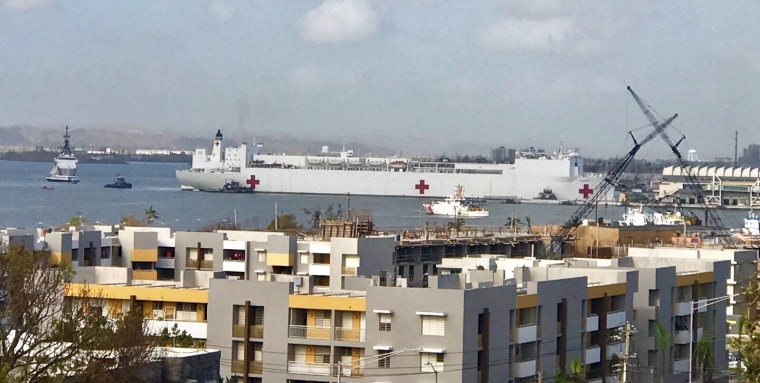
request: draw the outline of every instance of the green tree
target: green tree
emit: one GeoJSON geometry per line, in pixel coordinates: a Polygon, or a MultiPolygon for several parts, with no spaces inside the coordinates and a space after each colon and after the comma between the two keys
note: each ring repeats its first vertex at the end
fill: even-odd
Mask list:
{"type": "Polygon", "coordinates": [[[561,371],[557,371],[555,374],[555,381],[558,383],[585,383],[585,371],[584,366],[576,359],[572,359],[570,367],[570,374],[567,374],[561,371]]]}
{"type": "Polygon", "coordinates": [[[760,305],[760,293],[757,280],[750,279],[746,287],[742,288],[742,294],[747,305],[747,312],[741,316],[738,322],[739,336],[728,340],[728,344],[730,348],[738,351],[743,369],[737,372],[749,382],[760,382],[760,318],[758,318],[758,305],[760,305]]]}
{"type": "Polygon", "coordinates": [[[191,335],[185,330],[180,331],[176,322],[171,329],[165,328],[162,331],[160,335],[161,340],[161,344],[165,346],[185,348],[192,347],[195,342],[191,335]]]}
{"type": "Polygon", "coordinates": [[[50,256],[49,252],[26,250],[16,246],[0,249],[0,312],[0,382],[29,383],[46,382],[61,382],[68,377],[74,381],[99,382],[115,381],[128,382],[133,379],[140,368],[154,358],[155,345],[148,333],[140,309],[105,317],[102,312],[102,300],[87,286],[75,292],[71,291],[67,283],[74,274],[69,267],[54,267],[49,264],[50,256]]]}
{"type": "Polygon", "coordinates": [[[148,208],[144,210],[145,218],[148,223],[149,224],[155,220],[156,220],[160,217],[159,216],[156,210],[155,211],[152,205],[148,208]]]}
{"type": "Polygon", "coordinates": [[[298,230],[301,228],[297,222],[295,216],[291,214],[280,214],[267,225],[266,230],[294,231],[298,230]]]}
{"type": "Polygon", "coordinates": [[[660,382],[665,382],[665,375],[666,361],[668,357],[669,341],[667,331],[663,325],[659,321],[655,321],[655,343],[659,357],[660,365],[659,369],[660,382]]]}
{"type": "Polygon", "coordinates": [[[695,344],[695,355],[700,378],[700,382],[712,382],[713,361],[712,350],[709,342],[703,337],[695,344]]]}
{"type": "Polygon", "coordinates": [[[454,231],[458,234],[459,234],[462,229],[463,229],[465,225],[465,221],[462,217],[458,217],[451,221],[448,222],[448,226],[449,230],[454,231]]]}

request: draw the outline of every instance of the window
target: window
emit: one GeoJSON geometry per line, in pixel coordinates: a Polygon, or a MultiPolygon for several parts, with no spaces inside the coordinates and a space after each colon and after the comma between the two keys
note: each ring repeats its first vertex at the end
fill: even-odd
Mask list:
{"type": "Polygon", "coordinates": [[[391,330],[391,324],[392,318],[391,314],[384,313],[380,313],[382,314],[379,314],[379,331],[388,332],[392,331],[391,330]]]}
{"type": "Polygon", "coordinates": [[[266,274],[264,273],[256,273],[256,280],[259,281],[266,281],[266,274]]]}
{"type": "Polygon", "coordinates": [[[240,325],[245,325],[246,307],[247,306],[239,305],[235,305],[234,308],[234,313],[233,324],[240,325]]]}
{"type": "Polygon", "coordinates": [[[659,290],[655,289],[650,289],[649,292],[649,303],[648,301],[649,306],[656,307],[654,306],[659,306],[659,290]]]}
{"type": "Polygon", "coordinates": [[[318,310],[320,311],[316,311],[315,327],[320,328],[330,328],[331,326],[330,315],[330,311],[324,310],[318,310]]]}
{"type": "Polygon", "coordinates": [[[391,368],[391,362],[390,351],[380,351],[379,354],[378,364],[378,368],[391,368]]]}
{"type": "Polygon", "coordinates": [[[444,353],[424,352],[420,354],[421,358],[421,372],[439,372],[443,371],[444,367],[444,353]]]}
{"type": "Polygon", "coordinates": [[[422,315],[422,335],[445,336],[445,318],[441,316],[434,316],[422,315]]]}
{"type": "Polygon", "coordinates": [[[300,257],[300,263],[303,264],[308,264],[309,260],[309,255],[307,254],[301,254],[300,257]]]}
{"type": "Polygon", "coordinates": [[[258,254],[258,261],[264,263],[262,262],[266,262],[266,252],[262,251],[259,251],[258,254]]]}

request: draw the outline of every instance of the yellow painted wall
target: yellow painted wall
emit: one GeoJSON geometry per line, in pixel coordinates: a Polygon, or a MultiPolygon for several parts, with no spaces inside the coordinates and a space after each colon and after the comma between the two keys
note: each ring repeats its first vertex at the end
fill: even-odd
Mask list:
{"type": "Polygon", "coordinates": [[[362,297],[336,297],[322,296],[300,295],[289,295],[289,308],[317,309],[330,310],[355,311],[363,312],[366,311],[366,298],[362,297]]]}
{"type": "Polygon", "coordinates": [[[518,295],[517,298],[517,309],[527,308],[532,307],[536,307],[537,305],[537,295],[535,294],[532,294],[528,295],[518,295]]]}
{"type": "Polygon", "coordinates": [[[66,296],[75,297],[80,296],[85,286],[90,289],[91,295],[115,299],[124,299],[129,300],[133,294],[137,300],[144,301],[183,302],[204,304],[208,302],[208,290],[171,288],[103,285],[66,284],[64,292],[66,296]]]}
{"type": "Polygon", "coordinates": [[[51,252],[50,256],[50,260],[53,265],[70,265],[72,261],[72,252],[51,252]]]}
{"type": "Polygon", "coordinates": [[[355,329],[360,329],[361,327],[361,313],[359,312],[353,312],[352,315],[352,328],[355,329]]]}
{"type": "Polygon", "coordinates": [[[605,295],[610,296],[625,295],[627,291],[627,287],[626,283],[619,283],[617,284],[604,285],[592,286],[587,288],[587,299],[592,299],[604,297],[605,295]]]}
{"type": "Polygon", "coordinates": [[[710,283],[714,281],[714,276],[713,272],[701,272],[703,273],[698,273],[679,275],[676,276],[676,286],[680,287],[693,285],[695,282],[699,284],[710,283]]]}
{"type": "Polygon", "coordinates": [[[306,354],[305,359],[306,363],[314,363],[315,361],[316,350],[314,346],[307,346],[306,349],[306,354]]]}
{"type": "Polygon", "coordinates": [[[132,275],[133,279],[138,280],[157,280],[157,270],[133,270],[133,274],[132,275]]]}
{"type": "Polygon", "coordinates": [[[269,266],[293,266],[293,258],[287,253],[267,253],[266,264],[269,266]]]}
{"type": "Polygon", "coordinates": [[[131,260],[134,262],[157,262],[157,257],[158,249],[133,249],[131,253],[131,260]]]}
{"type": "Polygon", "coordinates": [[[307,310],[307,327],[312,327],[316,326],[316,319],[315,310],[307,310]]]}

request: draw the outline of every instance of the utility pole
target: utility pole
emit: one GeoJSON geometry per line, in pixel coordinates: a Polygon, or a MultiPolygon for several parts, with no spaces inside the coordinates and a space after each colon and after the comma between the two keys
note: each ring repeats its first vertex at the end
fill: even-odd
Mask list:
{"type": "Polygon", "coordinates": [[[624,354],[620,357],[622,357],[623,368],[622,375],[622,379],[621,383],[628,383],[628,367],[630,358],[635,358],[636,355],[630,353],[630,334],[637,332],[633,327],[632,329],[631,323],[627,321],[625,325],[624,344],[624,354]]]}
{"type": "Polygon", "coordinates": [[[738,131],[735,131],[735,139],[734,158],[734,167],[737,167],[738,159],[737,154],[738,156],[738,131]]]}

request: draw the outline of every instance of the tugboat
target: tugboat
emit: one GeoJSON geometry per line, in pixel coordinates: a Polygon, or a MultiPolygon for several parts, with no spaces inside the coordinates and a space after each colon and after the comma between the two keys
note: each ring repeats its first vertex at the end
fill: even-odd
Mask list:
{"type": "Polygon", "coordinates": [[[220,191],[224,193],[253,193],[255,189],[243,186],[240,182],[233,180],[228,180],[220,191]]]}
{"type": "Polygon", "coordinates": [[[540,200],[557,200],[557,197],[552,190],[552,189],[547,187],[543,189],[543,191],[539,193],[537,199],[540,200]]]}
{"type": "Polygon", "coordinates": [[[64,143],[59,154],[54,158],[54,165],[46,179],[49,182],[63,182],[75,184],[79,182],[79,178],[76,175],[78,161],[72,151],[69,141],[68,127],[66,127],[64,138],[64,143]]]}
{"type": "Polygon", "coordinates": [[[110,183],[104,185],[105,188],[126,189],[131,189],[133,184],[126,182],[125,177],[118,175],[117,175],[115,179],[110,183]]]}

